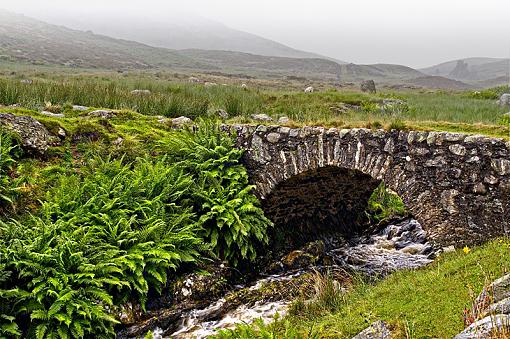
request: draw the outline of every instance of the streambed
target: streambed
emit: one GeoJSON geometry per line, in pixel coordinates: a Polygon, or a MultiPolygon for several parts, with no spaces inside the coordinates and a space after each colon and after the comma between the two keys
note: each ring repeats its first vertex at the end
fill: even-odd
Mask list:
{"type": "Polygon", "coordinates": [[[154,321],[140,325],[136,324],[119,333],[119,338],[132,338],[150,330],[155,338],[206,338],[219,330],[233,328],[239,323],[249,323],[260,318],[266,323],[272,321],[277,313],[281,316],[285,315],[293,299],[297,297],[302,286],[310,283],[310,274],[318,272],[328,272],[336,277],[347,277],[349,272],[358,272],[374,278],[384,276],[396,270],[419,268],[432,262],[437,253],[427,240],[426,233],[415,219],[407,219],[390,225],[374,234],[348,239],[331,236],[289,253],[262,270],[256,279],[235,287],[224,295],[212,301],[207,305],[174,312],[167,321],[162,321],[159,317],[154,321]]]}

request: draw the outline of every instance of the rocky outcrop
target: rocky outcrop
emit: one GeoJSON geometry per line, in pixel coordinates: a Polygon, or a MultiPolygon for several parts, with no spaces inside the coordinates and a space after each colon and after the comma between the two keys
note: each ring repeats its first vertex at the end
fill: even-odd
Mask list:
{"type": "Polygon", "coordinates": [[[506,333],[510,330],[510,275],[505,275],[484,288],[474,302],[471,310],[465,310],[465,316],[466,329],[456,336],[455,339],[471,339],[473,338],[480,339],[500,337],[495,334],[499,332],[506,333]]]}
{"type": "Polygon", "coordinates": [[[58,142],[58,138],[54,137],[47,129],[45,126],[35,119],[29,116],[18,116],[8,113],[0,113],[0,127],[15,133],[20,139],[24,149],[31,153],[39,154],[44,154],[50,145],[58,142]]]}
{"type": "MultiPolygon", "coordinates": [[[[431,240],[440,246],[473,244],[507,234],[510,230],[510,143],[499,139],[482,136],[443,132],[390,131],[362,129],[327,129],[319,127],[308,127],[293,129],[287,127],[234,125],[230,128],[237,130],[239,147],[246,149],[244,161],[257,194],[265,204],[274,196],[293,188],[296,193],[304,187],[286,184],[297,179],[300,184],[310,182],[309,189],[301,193],[302,201],[321,206],[320,211],[322,220],[335,220],[338,225],[351,223],[362,213],[361,206],[366,206],[369,191],[382,181],[402,198],[405,204],[427,232],[431,240]],[[351,199],[354,193],[358,195],[358,203],[351,199]],[[328,180],[326,185],[319,186],[324,180],[328,180]]],[[[289,200],[283,204],[289,212],[281,215],[281,221],[286,222],[296,214],[305,223],[307,216],[299,214],[301,209],[292,207],[296,200],[289,200]]],[[[361,231],[362,223],[352,226],[352,232],[361,231]]]]}
{"type": "Polygon", "coordinates": [[[252,119],[256,121],[269,122],[273,120],[271,117],[266,114],[255,114],[251,116],[252,119]]]}
{"type": "Polygon", "coordinates": [[[376,89],[375,82],[372,80],[366,80],[361,83],[360,88],[362,92],[372,93],[376,93],[376,89]]]}
{"type": "Polygon", "coordinates": [[[192,119],[189,118],[184,116],[182,116],[175,118],[171,119],[171,123],[173,127],[179,128],[185,126],[192,125],[193,123],[192,119]]]}
{"type": "Polygon", "coordinates": [[[150,95],[151,93],[151,91],[146,89],[134,89],[136,90],[132,90],[130,93],[134,95],[150,95]]]}

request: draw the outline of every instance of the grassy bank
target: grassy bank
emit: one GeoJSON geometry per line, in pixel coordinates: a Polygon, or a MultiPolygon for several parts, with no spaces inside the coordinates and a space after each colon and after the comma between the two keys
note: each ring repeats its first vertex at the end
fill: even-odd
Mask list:
{"type": "Polygon", "coordinates": [[[19,104],[24,107],[41,111],[50,103],[62,111],[74,104],[115,109],[129,109],[145,115],[162,115],[170,117],[185,116],[193,118],[215,116],[218,109],[226,110],[232,122],[249,122],[252,114],[265,113],[276,119],[285,115],[291,119],[290,125],[316,125],[340,127],[387,127],[398,124],[410,129],[456,131],[485,134],[509,138],[508,119],[504,120],[502,115],[507,109],[498,106],[494,97],[507,89],[502,88],[494,89],[491,96],[477,96],[470,92],[424,91],[384,92],[376,94],[366,94],[351,90],[330,88],[319,92],[308,94],[297,91],[274,90],[255,86],[244,91],[239,85],[220,85],[207,87],[202,84],[189,84],[183,79],[179,82],[145,76],[115,76],[110,78],[97,75],[82,75],[63,79],[36,78],[32,84],[21,83],[19,77],[0,77],[0,104],[6,105],[19,104]],[[135,89],[149,89],[151,94],[135,95],[130,92],[135,89]],[[384,105],[384,99],[401,100],[401,104],[384,105]]]}
{"type": "Polygon", "coordinates": [[[358,278],[348,293],[331,294],[325,298],[321,298],[304,308],[303,302],[299,302],[292,308],[289,316],[270,325],[240,326],[237,330],[224,332],[216,338],[351,338],[376,320],[383,320],[388,322],[392,328],[396,338],[450,338],[464,330],[463,310],[471,307],[471,303],[484,286],[510,270],[510,239],[493,240],[485,245],[465,252],[461,250],[441,255],[433,264],[418,270],[397,272],[376,283],[368,283],[358,278]],[[335,303],[327,302],[335,299],[335,303]]]}

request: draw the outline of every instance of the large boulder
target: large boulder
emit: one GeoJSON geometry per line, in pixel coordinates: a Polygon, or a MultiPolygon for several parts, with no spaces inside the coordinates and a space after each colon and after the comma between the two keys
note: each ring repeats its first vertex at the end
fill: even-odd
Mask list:
{"type": "Polygon", "coordinates": [[[18,135],[24,149],[31,153],[44,154],[50,145],[58,142],[58,138],[54,137],[47,129],[44,125],[32,117],[28,116],[18,116],[8,113],[0,113],[0,127],[12,132],[18,135]]]}
{"type": "Polygon", "coordinates": [[[173,118],[171,121],[172,126],[178,128],[183,127],[188,125],[192,125],[193,123],[192,119],[189,118],[184,116],[179,116],[181,117],[173,118]]]}
{"type": "Polygon", "coordinates": [[[501,95],[499,100],[498,103],[501,106],[510,106],[510,93],[506,93],[501,95]]]}
{"type": "Polygon", "coordinates": [[[366,80],[361,83],[360,88],[362,92],[372,93],[376,93],[376,89],[375,82],[372,80],[366,80]]]}

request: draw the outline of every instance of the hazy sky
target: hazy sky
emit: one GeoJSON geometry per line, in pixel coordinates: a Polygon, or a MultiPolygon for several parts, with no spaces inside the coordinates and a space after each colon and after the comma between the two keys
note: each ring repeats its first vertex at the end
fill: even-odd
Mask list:
{"type": "Polygon", "coordinates": [[[197,15],[223,23],[233,28],[260,35],[296,48],[318,53],[355,63],[393,63],[421,67],[453,59],[475,56],[506,57],[510,52],[510,0],[327,0],[140,0],[0,0],[0,7],[56,23],[67,17],[65,23],[69,25],[69,19],[78,16],[82,19],[98,13],[111,13],[111,20],[118,20],[126,15],[139,16],[141,20],[171,20],[175,17],[192,17],[197,15]]]}

